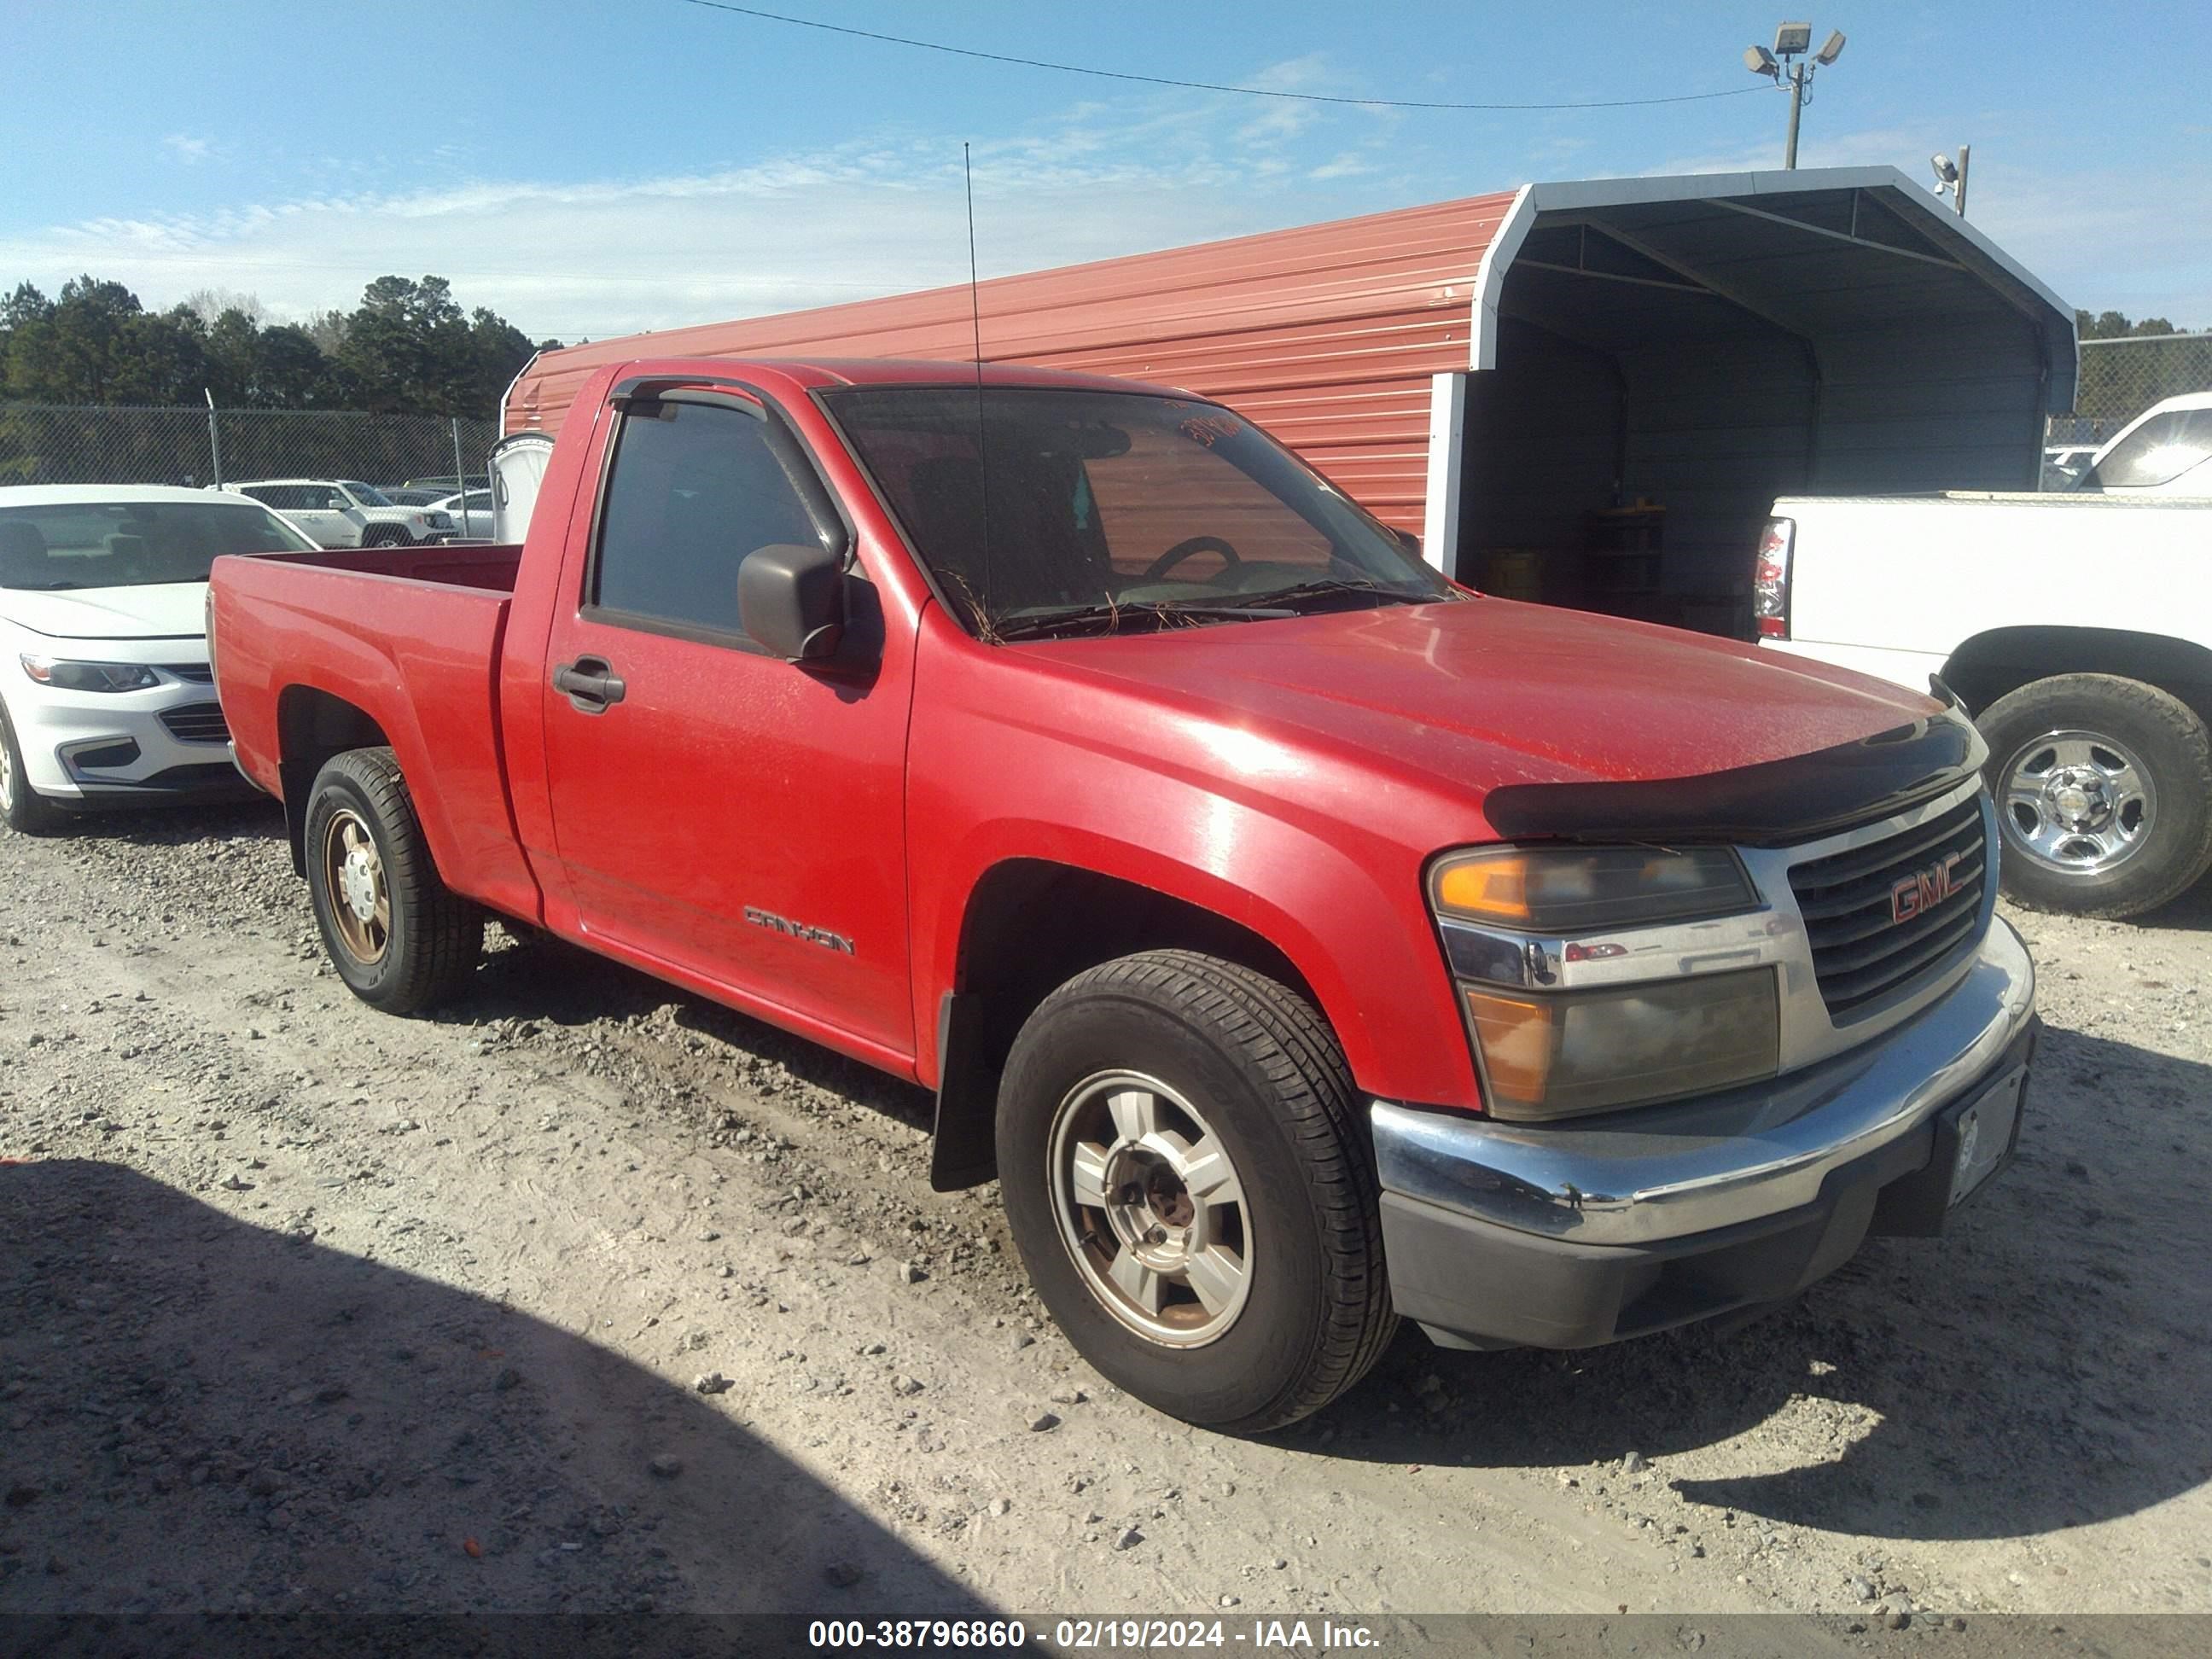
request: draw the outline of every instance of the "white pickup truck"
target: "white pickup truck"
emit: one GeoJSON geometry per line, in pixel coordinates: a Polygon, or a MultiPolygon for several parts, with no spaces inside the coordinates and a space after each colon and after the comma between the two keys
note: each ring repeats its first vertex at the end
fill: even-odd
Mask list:
{"type": "Polygon", "coordinates": [[[2212,865],[2212,500],[2128,494],[1953,494],[1778,499],[1758,555],[1753,605],[1763,645],[1921,688],[1934,676],[1970,709],[1990,748],[1988,772],[2002,834],[2002,887],[2033,907],[2117,918],[2155,908],[2193,885],[2212,865]]]}

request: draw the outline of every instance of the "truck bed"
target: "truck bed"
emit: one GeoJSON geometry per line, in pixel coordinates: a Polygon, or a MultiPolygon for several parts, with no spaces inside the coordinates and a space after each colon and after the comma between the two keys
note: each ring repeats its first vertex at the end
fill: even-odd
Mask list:
{"type": "Polygon", "coordinates": [[[449,886],[507,913],[535,919],[539,893],[518,842],[502,767],[498,672],[507,612],[521,550],[518,545],[335,550],[216,561],[210,580],[210,619],[221,696],[240,769],[261,788],[278,796],[301,795],[312,780],[281,757],[313,752],[315,733],[374,726],[397,754],[437,863],[449,886]]]}

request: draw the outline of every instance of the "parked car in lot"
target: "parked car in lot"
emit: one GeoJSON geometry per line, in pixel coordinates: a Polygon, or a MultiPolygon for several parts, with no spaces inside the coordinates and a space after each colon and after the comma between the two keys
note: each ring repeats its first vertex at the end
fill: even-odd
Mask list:
{"type": "Polygon", "coordinates": [[[1756,607],[1763,643],[1774,650],[1918,687],[1936,675],[1972,712],[1990,748],[1989,781],[1996,801],[2005,891],[2033,906],[2102,916],[2136,915],[2178,896],[2212,869],[2212,501],[2150,495],[1954,493],[1928,496],[1780,498],[1758,555],[1756,607]]]}
{"type": "Polygon", "coordinates": [[[205,793],[237,793],[240,782],[225,747],[228,735],[214,692],[204,641],[205,578],[217,555],[313,551],[313,544],[261,505],[239,495],[194,489],[132,486],[0,487],[0,817],[18,832],[40,833],[62,826],[67,809],[170,800],[205,793]]]}
{"type": "Polygon", "coordinates": [[[1081,375],[959,364],[651,360],[599,369],[556,441],[524,545],[221,561],[211,584],[214,657],[242,769],[286,805],[295,860],[336,972],[370,1006],[404,1014],[464,991],[490,912],[548,931],[936,1090],[933,1180],[945,1188],[1000,1179],[1015,1240],[1043,1303],[1094,1366],[1136,1396],[1197,1424],[1258,1431],[1313,1412],[1361,1376],[1402,1315],[1449,1346],[1582,1347],[1784,1299],[1848,1259],[1868,1233],[1932,1235],[2011,1155],[2033,1035],[2032,965],[1994,905],[1983,744],[1962,714],[1926,696],[1743,644],[1465,593],[1242,416],[1181,393],[1081,375]]]}
{"type": "Polygon", "coordinates": [[[379,494],[392,505],[403,507],[431,507],[448,492],[431,488],[384,485],[376,487],[379,494]]]}
{"type": "Polygon", "coordinates": [[[2212,392],[2168,398],[2136,418],[2097,452],[2075,487],[2087,493],[2212,497],[2212,392]]]}
{"type": "Polygon", "coordinates": [[[404,546],[447,540],[454,533],[451,519],[432,508],[397,506],[372,486],[358,481],[330,479],[282,479],[245,482],[228,486],[284,516],[319,546],[330,548],[404,546]]]}
{"type": "Polygon", "coordinates": [[[432,504],[434,510],[443,514],[454,526],[454,535],[460,539],[489,538],[493,535],[495,515],[494,493],[489,488],[440,496],[432,504]]]}
{"type": "Polygon", "coordinates": [[[408,479],[404,487],[433,489],[441,496],[463,489],[479,489],[488,488],[490,482],[487,474],[474,474],[465,477],[455,475],[434,475],[408,479]]]}
{"type": "Polygon", "coordinates": [[[2039,487],[2047,491],[2064,491],[2075,488],[2096,457],[2100,444],[2072,443],[2047,446],[2045,452],[2039,487]]]}

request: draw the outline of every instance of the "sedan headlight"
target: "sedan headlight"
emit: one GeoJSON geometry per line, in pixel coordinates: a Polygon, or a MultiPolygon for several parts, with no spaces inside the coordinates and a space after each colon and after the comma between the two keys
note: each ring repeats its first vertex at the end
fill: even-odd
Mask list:
{"type": "Polygon", "coordinates": [[[158,674],[151,668],[140,665],[64,660],[41,655],[24,654],[19,659],[27,675],[35,682],[60,690],[83,692],[118,693],[154,687],[161,683],[158,674]]]}
{"type": "Polygon", "coordinates": [[[1488,1109],[1503,1119],[1542,1120],[1601,1111],[1717,1090],[1774,1074],[1779,1066],[1779,1003],[1774,969],[1741,966],[1745,956],[1733,938],[1711,935],[1717,920],[1757,911],[1760,899],[1733,853],[1724,848],[1662,849],[1624,848],[1484,848],[1442,858],[1431,869],[1428,887],[1477,1054],[1488,1109]],[[1723,971],[1693,971],[1699,961],[1727,963],[1723,971]]]}

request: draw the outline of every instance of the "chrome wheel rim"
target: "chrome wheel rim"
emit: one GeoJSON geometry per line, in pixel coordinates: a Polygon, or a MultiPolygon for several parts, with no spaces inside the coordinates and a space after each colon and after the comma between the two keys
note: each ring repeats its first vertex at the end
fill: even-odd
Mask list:
{"type": "Polygon", "coordinates": [[[0,741],[0,811],[12,811],[15,805],[16,776],[12,748],[4,741],[0,741]]]}
{"type": "Polygon", "coordinates": [[[324,833],[322,855],[333,927],[348,954],[366,966],[381,961],[390,940],[391,904],[384,869],[374,837],[365,821],[349,808],[339,808],[331,817],[324,833]]]}
{"type": "Polygon", "coordinates": [[[2137,854],[2150,836],[2157,810],[2156,789],[2148,769],[2128,746],[2105,734],[2068,728],[2043,734],[2019,745],[2002,769],[1998,811],[2009,848],[2039,867],[2068,876],[2087,877],[2108,873],[2137,854]]]}
{"type": "Polygon", "coordinates": [[[1052,1201],[1064,1243],[1091,1295],[1121,1324],[1164,1347],[1194,1348],[1218,1340],[1234,1324],[1249,1298],[1255,1261],[1255,1237],[1238,1172],[1224,1146],[1193,1102],[1157,1079],[1130,1071],[1095,1073],[1072,1090],[1056,1109],[1048,1145],[1052,1201]]]}

